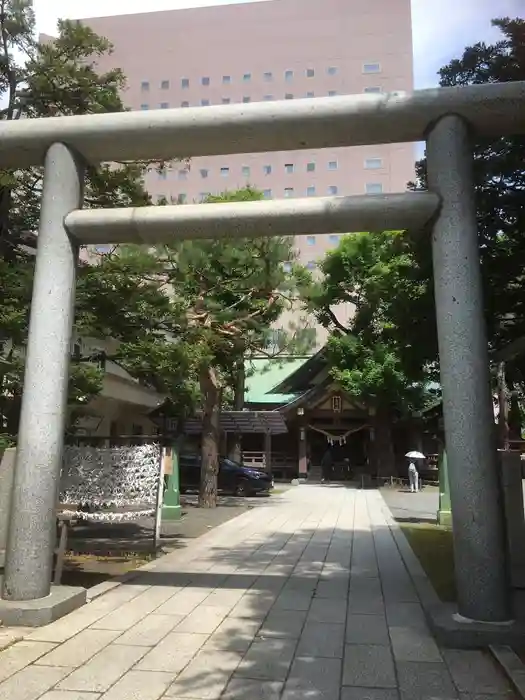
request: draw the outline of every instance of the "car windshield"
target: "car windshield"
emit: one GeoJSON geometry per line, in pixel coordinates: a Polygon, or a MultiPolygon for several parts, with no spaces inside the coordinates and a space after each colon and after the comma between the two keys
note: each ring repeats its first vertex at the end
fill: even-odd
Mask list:
{"type": "Polygon", "coordinates": [[[244,465],[228,458],[224,458],[223,457],[222,462],[225,466],[232,468],[242,468],[245,466],[244,465]]]}

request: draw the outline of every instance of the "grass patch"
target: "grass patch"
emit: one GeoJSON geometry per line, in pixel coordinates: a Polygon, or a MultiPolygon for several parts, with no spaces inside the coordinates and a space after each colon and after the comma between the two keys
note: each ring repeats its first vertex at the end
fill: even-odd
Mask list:
{"type": "Polygon", "coordinates": [[[425,523],[399,523],[412,548],[434,588],[437,594],[443,602],[456,602],[456,594],[453,548],[452,530],[435,524],[425,523]]]}

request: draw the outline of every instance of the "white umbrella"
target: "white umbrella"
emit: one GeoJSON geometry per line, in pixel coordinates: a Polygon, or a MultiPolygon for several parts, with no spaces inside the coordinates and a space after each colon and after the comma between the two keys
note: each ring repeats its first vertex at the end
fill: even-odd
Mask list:
{"type": "Polygon", "coordinates": [[[406,457],[412,459],[425,459],[425,455],[420,452],[416,451],[411,451],[405,454],[406,457]]]}

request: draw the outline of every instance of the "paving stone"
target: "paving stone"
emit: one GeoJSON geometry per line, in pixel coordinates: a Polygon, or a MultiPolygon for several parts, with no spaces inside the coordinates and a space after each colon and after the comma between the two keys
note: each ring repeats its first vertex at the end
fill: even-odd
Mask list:
{"type": "Polygon", "coordinates": [[[97,693],[70,691],[50,690],[38,699],[41,700],[99,700],[101,696],[97,693]]]}
{"type": "Polygon", "coordinates": [[[456,700],[458,695],[445,663],[397,662],[396,665],[400,692],[402,700],[428,700],[432,698],[439,700],[456,700]]]}
{"type": "Polygon", "coordinates": [[[0,651],[25,638],[29,638],[34,628],[20,627],[0,628],[0,651]]]}
{"type": "Polygon", "coordinates": [[[93,602],[50,624],[37,629],[26,638],[32,640],[37,640],[61,643],[71,638],[97,621],[106,615],[109,610],[95,607],[93,602]]]}
{"type": "Polygon", "coordinates": [[[274,604],[276,599],[273,595],[268,595],[263,592],[244,595],[238,603],[233,608],[229,613],[229,617],[253,619],[258,619],[262,621],[266,616],[274,604]]]}
{"type": "Polygon", "coordinates": [[[213,700],[220,698],[232,675],[242,659],[241,653],[219,651],[200,651],[176,679],[167,691],[166,696],[186,697],[213,700]]]}
{"type": "Polygon", "coordinates": [[[297,641],[289,639],[256,639],[253,643],[241,662],[237,670],[237,675],[248,678],[256,679],[281,681],[286,679],[293,657],[297,641]]]}
{"type": "Polygon", "coordinates": [[[272,610],[289,610],[308,611],[313,597],[309,594],[298,594],[287,591],[282,593],[276,600],[272,610]]]}
{"type": "Polygon", "coordinates": [[[29,666],[24,668],[0,683],[0,698],[7,700],[35,700],[41,696],[69,673],[72,669],[37,666],[29,666]]]}
{"type": "Polygon", "coordinates": [[[114,685],[105,693],[101,696],[100,700],[157,700],[162,697],[174,678],[174,674],[170,673],[155,672],[132,670],[127,673],[114,685]]]}
{"type": "Polygon", "coordinates": [[[363,644],[382,645],[389,646],[390,642],[386,620],[384,615],[354,614],[349,614],[347,618],[346,633],[346,642],[350,644],[363,644]]]}
{"type": "Polygon", "coordinates": [[[344,623],[346,616],[346,600],[339,601],[339,600],[330,599],[314,598],[311,605],[308,615],[308,621],[311,622],[338,623],[344,623]]]}
{"type": "Polygon", "coordinates": [[[91,626],[96,629],[104,629],[125,631],[129,629],[138,622],[158,608],[167,600],[173,596],[173,592],[169,588],[163,587],[151,587],[135,598],[103,617],[91,626]]]}
{"type": "Polygon", "coordinates": [[[254,680],[236,677],[234,674],[221,697],[222,700],[279,700],[281,696],[281,692],[284,684],[282,682],[254,680]]]}
{"type": "Polygon", "coordinates": [[[84,665],[77,669],[57,686],[58,689],[97,692],[105,692],[122,676],[133,666],[137,663],[146,652],[148,648],[111,644],[84,665]]]}
{"type": "Polygon", "coordinates": [[[155,647],[145,655],[137,666],[138,670],[173,672],[177,673],[183,670],[192,659],[207,640],[209,635],[182,633],[173,632],[169,634],[155,647]]]}
{"type": "Polygon", "coordinates": [[[77,668],[83,664],[113,641],[120,635],[119,631],[108,630],[86,629],[81,632],[77,635],[38,659],[35,663],[39,665],[66,667],[77,668]]]}
{"type": "Polygon", "coordinates": [[[341,672],[341,660],[333,658],[297,657],[292,664],[289,677],[285,685],[283,697],[288,698],[317,698],[324,700],[330,700],[339,696],[341,672]]]}
{"type": "Polygon", "coordinates": [[[177,625],[177,631],[183,633],[210,634],[214,632],[222,621],[226,618],[230,609],[226,607],[220,608],[209,606],[205,606],[199,605],[177,625]]]}
{"type": "Polygon", "coordinates": [[[35,661],[55,648],[55,644],[46,642],[30,641],[27,640],[19,642],[8,648],[3,650],[0,654],[0,681],[3,681],[35,661]]]}
{"type": "Polygon", "coordinates": [[[345,647],[343,674],[343,685],[382,688],[396,688],[397,686],[393,661],[390,648],[385,646],[352,644],[345,647]]]}
{"type": "Polygon", "coordinates": [[[185,588],[174,595],[156,609],[154,613],[165,615],[188,615],[201,603],[210,595],[213,589],[185,588]]]}
{"type": "Polygon", "coordinates": [[[305,626],[299,640],[297,651],[297,656],[335,658],[342,658],[344,645],[344,625],[324,623],[308,622],[305,626]]]}
{"type": "Polygon", "coordinates": [[[352,687],[342,688],[341,695],[341,700],[399,700],[399,695],[397,690],[393,689],[374,688],[352,687]]]}
{"type": "Polygon", "coordinates": [[[387,623],[391,627],[420,628],[418,629],[428,630],[428,628],[423,610],[419,603],[397,603],[387,603],[386,608],[387,623]]]}
{"type": "Polygon", "coordinates": [[[224,620],[210,637],[203,648],[214,648],[223,650],[244,652],[248,650],[261,624],[259,620],[242,619],[229,617],[224,620]]]}
{"type": "MultiPolygon", "coordinates": [[[[370,590],[365,589],[363,590],[350,591],[348,602],[348,612],[355,614],[383,615],[385,611],[383,597],[380,591],[377,591],[373,585],[370,590]]],[[[369,580],[374,581],[374,579],[369,580]]]]}
{"type": "Polygon", "coordinates": [[[214,591],[208,596],[203,601],[200,605],[203,606],[211,606],[221,608],[227,608],[230,610],[235,606],[246,592],[246,589],[237,590],[219,589],[214,591]]]}
{"type": "Polygon", "coordinates": [[[307,613],[304,611],[287,611],[282,610],[269,613],[259,631],[257,636],[264,637],[280,637],[296,639],[300,636],[303,628],[307,613]]]}
{"type": "Polygon", "coordinates": [[[184,618],[183,616],[171,615],[164,615],[150,614],[126,632],[119,638],[118,643],[131,646],[153,646],[157,644],[179,624],[184,618]]]}
{"type": "Polygon", "coordinates": [[[439,663],[443,661],[441,654],[435,641],[430,632],[418,628],[398,627],[390,627],[389,629],[394,657],[396,661],[432,662],[439,663]]]}
{"type": "Polygon", "coordinates": [[[477,650],[463,650],[447,649],[442,652],[454,683],[460,692],[488,694],[505,694],[510,688],[509,684],[492,659],[488,654],[477,650]]]}
{"type": "Polygon", "coordinates": [[[326,581],[320,580],[315,591],[315,597],[320,598],[346,599],[348,590],[348,582],[343,580],[344,581],[333,580],[335,581],[326,581]]]}

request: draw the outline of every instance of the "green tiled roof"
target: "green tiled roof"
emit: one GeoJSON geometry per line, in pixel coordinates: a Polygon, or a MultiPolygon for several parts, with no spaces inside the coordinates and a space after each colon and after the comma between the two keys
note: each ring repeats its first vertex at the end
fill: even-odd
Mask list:
{"type": "Polygon", "coordinates": [[[282,383],[284,379],[308,361],[309,357],[303,356],[301,357],[257,358],[246,363],[246,379],[245,402],[253,404],[283,404],[287,403],[295,398],[296,394],[285,394],[271,393],[273,388],[282,383]]]}

